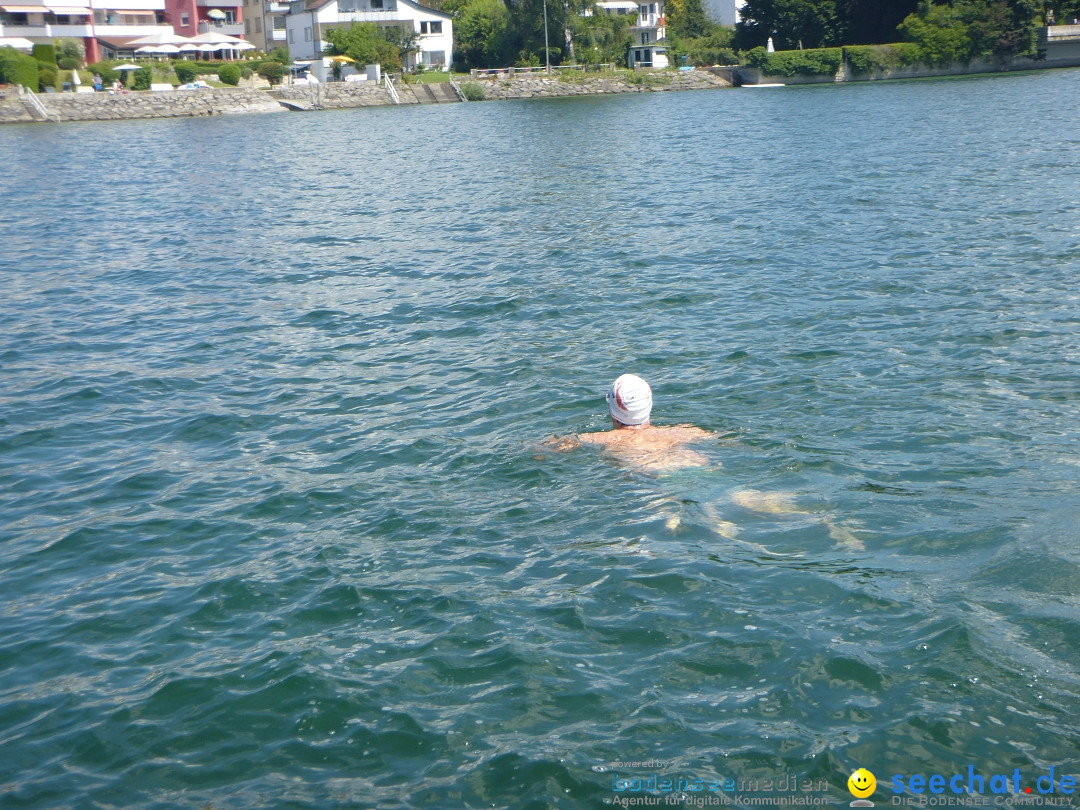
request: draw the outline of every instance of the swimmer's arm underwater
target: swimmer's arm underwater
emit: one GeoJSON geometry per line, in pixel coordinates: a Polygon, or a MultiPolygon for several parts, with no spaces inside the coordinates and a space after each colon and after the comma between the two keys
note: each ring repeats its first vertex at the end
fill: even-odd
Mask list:
{"type": "Polygon", "coordinates": [[[543,442],[542,446],[556,452],[562,452],[574,450],[580,448],[583,444],[581,438],[575,434],[558,437],[554,435],[543,442]]]}

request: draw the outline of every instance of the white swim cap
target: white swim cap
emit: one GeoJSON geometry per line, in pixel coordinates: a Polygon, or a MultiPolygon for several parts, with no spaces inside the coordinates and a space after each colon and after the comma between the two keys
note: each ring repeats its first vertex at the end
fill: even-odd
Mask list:
{"type": "Polygon", "coordinates": [[[606,396],[611,416],[618,422],[624,425],[635,426],[648,422],[652,405],[652,395],[650,386],[641,378],[632,374],[624,374],[617,378],[612,384],[606,396]]]}

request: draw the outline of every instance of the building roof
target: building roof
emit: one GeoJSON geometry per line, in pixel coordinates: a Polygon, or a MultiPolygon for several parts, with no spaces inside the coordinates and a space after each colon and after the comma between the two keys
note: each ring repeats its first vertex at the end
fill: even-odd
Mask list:
{"type": "MultiPolygon", "coordinates": [[[[431,8],[413,0],[396,0],[396,2],[403,3],[416,9],[448,19],[453,19],[453,15],[436,9],[431,8]]],[[[317,11],[332,3],[338,2],[338,0],[306,0],[304,8],[305,12],[317,11]]],[[[366,12],[355,12],[361,14],[366,12]]],[[[384,11],[379,13],[385,13],[385,9],[384,11]]]]}

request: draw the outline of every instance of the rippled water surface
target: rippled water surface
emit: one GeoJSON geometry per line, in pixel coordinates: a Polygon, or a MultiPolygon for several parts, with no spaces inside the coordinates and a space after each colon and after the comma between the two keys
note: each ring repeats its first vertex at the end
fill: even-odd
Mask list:
{"type": "Polygon", "coordinates": [[[1020,773],[1023,779],[1080,772],[1080,467],[1080,131],[1075,124],[1080,71],[842,87],[722,91],[187,120],[0,128],[0,279],[0,806],[40,808],[594,807],[630,795],[614,776],[650,780],[661,760],[671,778],[824,780],[830,803],[848,803],[847,774],[860,765],[878,774],[877,805],[888,804],[892,774],[1020,773]],[[693,423],[717,434],[700,447],[711,465],[657,476],[625,468],[591,451],[546,452],[545,437],[605,427],[604,388],[626,370],[653,382],[656,423],[693,423]]]}

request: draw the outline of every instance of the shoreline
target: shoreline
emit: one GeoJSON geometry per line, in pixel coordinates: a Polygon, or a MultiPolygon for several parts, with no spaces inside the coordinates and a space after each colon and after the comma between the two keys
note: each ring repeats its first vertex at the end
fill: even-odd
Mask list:
{"type": "MultiPolygon", "coordinates": [[[[133,120],[297,111],[310,112],[378,106],[410,106],[423,104],[409,83],[397,85],[400,104],[396,104],[385,86],[334,82],[321,85],[316,88],[288,86],[264,90],[248,88],[222,88],[155,92],[36,94],[46,111],[46,117],[14,88],[7,89],[0,101],[0,124],[31,123],[55,123],[102,120],[133,120]]],[[[538,77],[534,74],[511,77],[472,79],[461,82],[478,84],[484,88],[486,101],[527,98],[596,95],[730,88],[732,84],[720,76],[703,69],[692,71],[631,74],[590,78],[538,77]]]]}

